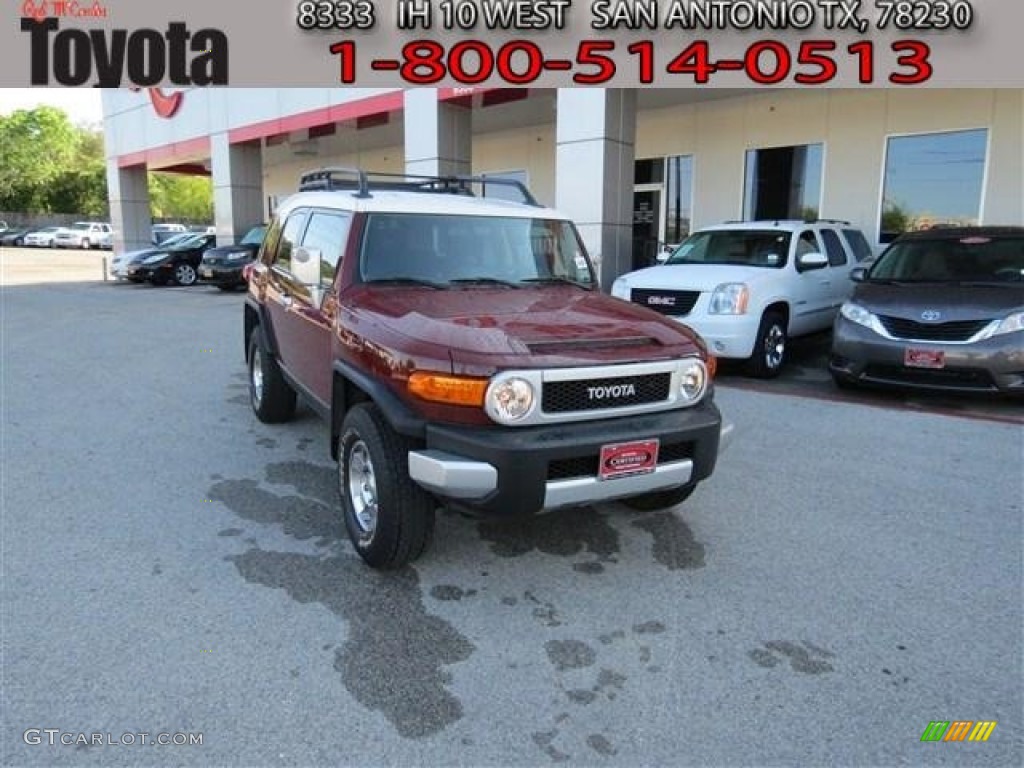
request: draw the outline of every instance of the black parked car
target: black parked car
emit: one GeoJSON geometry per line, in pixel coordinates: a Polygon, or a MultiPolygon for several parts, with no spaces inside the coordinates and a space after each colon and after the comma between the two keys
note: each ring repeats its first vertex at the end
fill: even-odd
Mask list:
{"type": "Polygon", "coordinates": [[[254,261],[257,253],[263,241],[266,230],[266,226],[259,226],[251,229],[237,245],[210,248],[204,255],[199,270],[200,280],[214,284],[222,290],[226,291],[245,286],[246,282],[243,276],[243,268],[254,261]]]}
{"type": "Polygon", "coordinates": [[[843,305],[836,320],[829,369],[838,386],[861,384],[973,392],[1001,392],[1024,397],[1024,227],[972,227],[951,229],[935,229],[902,235],[868,268],[855,268],[850,275],[857,284],[852,298],[843,305]]]}
{"type": "Polygon", "coordinates": [[[23,227],[19,228],[8,229],[0,233],[0,246],[16,246],[21,247],[24,243],[24,238],[32,229],[23,227]]]}
{"type": "Polygon", "coordinates": [[[213,246],[216,240],[215,235],[197,235],[167,248],[158,248],[140,261],[131,263],[126,269],[126,278],[136,281],[147,280],[156,285],[164,285],[170,282],[178,285],[187,286],[195,284],[198,278],[198,267],[202,259],[203,253],[213,246]]]}

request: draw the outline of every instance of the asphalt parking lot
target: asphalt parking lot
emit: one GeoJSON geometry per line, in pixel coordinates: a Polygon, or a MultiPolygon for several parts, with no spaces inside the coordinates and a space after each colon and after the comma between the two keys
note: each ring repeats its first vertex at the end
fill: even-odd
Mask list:
{"type": "Polygon", "coordinates": [[[441,515],[432,548],[416,566],[394,575],[370,572],[351,551],[339,516],[325,425],[306,408],[288,425],[273,427],[256,422],[248,406],[241,337],[241,294],[101,283],[94,254],[67,254],[71,267],[51,271],[43,256],[0,250],[0,373],[2,490],[2,765],[821,765],[1020,765],[1024,760],[1021,687],[1024,442],[1019,406],[1000,402],[958,407],[946,399],[834,394],[816,386],[813,339],[781,382],[754,383],[726,370],[716,398],[737,431],[714,476],[676,511],[640,515],[613,504],[506,526],[441,515]],[[27,729],[59,729],[60,734],[202,734],[202,745],[72,744],[25,743],[27,729]],[[934,720],[998,721],[985,743],[921,743],[922,732],[934,720]]]}

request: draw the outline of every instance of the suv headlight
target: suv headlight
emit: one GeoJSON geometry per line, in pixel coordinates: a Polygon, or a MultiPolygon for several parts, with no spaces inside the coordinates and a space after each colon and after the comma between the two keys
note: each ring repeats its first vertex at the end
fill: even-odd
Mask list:
{"type": "Polygon", "coordinates": [[[611,295],[614,297],[626,300],[630,300],[630,288],[627,282],[624,278],[620,277],[614,281],[611,290],[611,295]]]}
{"type": "Polygon", "coordinates": [[[749,290],[747,285],[742,283],[726,283],[717,286],[711,296],[708,310],[708,314],[731,315],[741,315],[746,313],[749,296],[749,290]]]}
{"type": "Polygon", "coordinates": [[[682,362],[680,374],[679,394],[686,404],[693,404],[700,400],[706,391],[709,378],[707,368],[699,358],[690,358],[682,362]]]}
{"type": "Polygon", "coordinates": [[[840,313],[843,317],[852,322],[874,330],[874,324],[875,316],[869,311],[857,304],[852,302],[844,302],[840,308],[840,313]]]}
{"type": "Polygon", "coordinates": [[[534,387],[529,381],[518,377],[496,379],[488,386],[485,397],[485,410],[490,417],[497,422],[506,424],[515,422],[520,420],[530,413],[533,408],[535,401],[534,387]]]}
{"type": "Polygon", "coordinates": [[[992,333],[993,336],[1005,334],[1024,330],[1024,312],[1019,312],[1010,315],[1002,320],[992,333]]]}

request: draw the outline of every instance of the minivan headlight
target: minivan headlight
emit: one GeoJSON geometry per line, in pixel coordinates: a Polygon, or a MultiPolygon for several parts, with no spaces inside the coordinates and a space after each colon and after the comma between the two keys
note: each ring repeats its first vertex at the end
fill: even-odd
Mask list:
{"type": "Polygon", "coordinates": [[[624,278],[620,277],[614,281],[611,290],[611,295],[614,297],[626,300],[630,300],[630,289],[628,283],[624,278]]]}
{"type": "Polygon", "coordinates": [[[856,303],[850,302],[844,302],[840,308],[841,315],[848,320],[859,325],[872,329],[874,329],[874,324],[875,316],[870,312],[856,303]]]}
{"type": "Polygon", "coordinates": [[[749,290],[747,285],[742,283],[725,283],[717,286],[711,297],[708,310],[708,314],[731,315],[741,315],[746,313],[747,306],[749,299],[749,290]]]}
{"type": "Polygon", "coordinates": [[[1024,330],[1024,312],[1018,312],[1008,316],[1002,320],[992,333],[993,336],[1016,332],[1024,330]]]}

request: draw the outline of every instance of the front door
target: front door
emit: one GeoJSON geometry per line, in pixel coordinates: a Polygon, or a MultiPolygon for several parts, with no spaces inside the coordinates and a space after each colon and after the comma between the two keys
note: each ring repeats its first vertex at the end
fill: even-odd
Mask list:
{"type": "Polygon", "coordinates": [[[662,223],[664,218],[661,209],[663,194],[662,185],[638,185],[634,192],[632,239],[633,270],[636,270],[655,265],[662,236],[662,223]]]}

